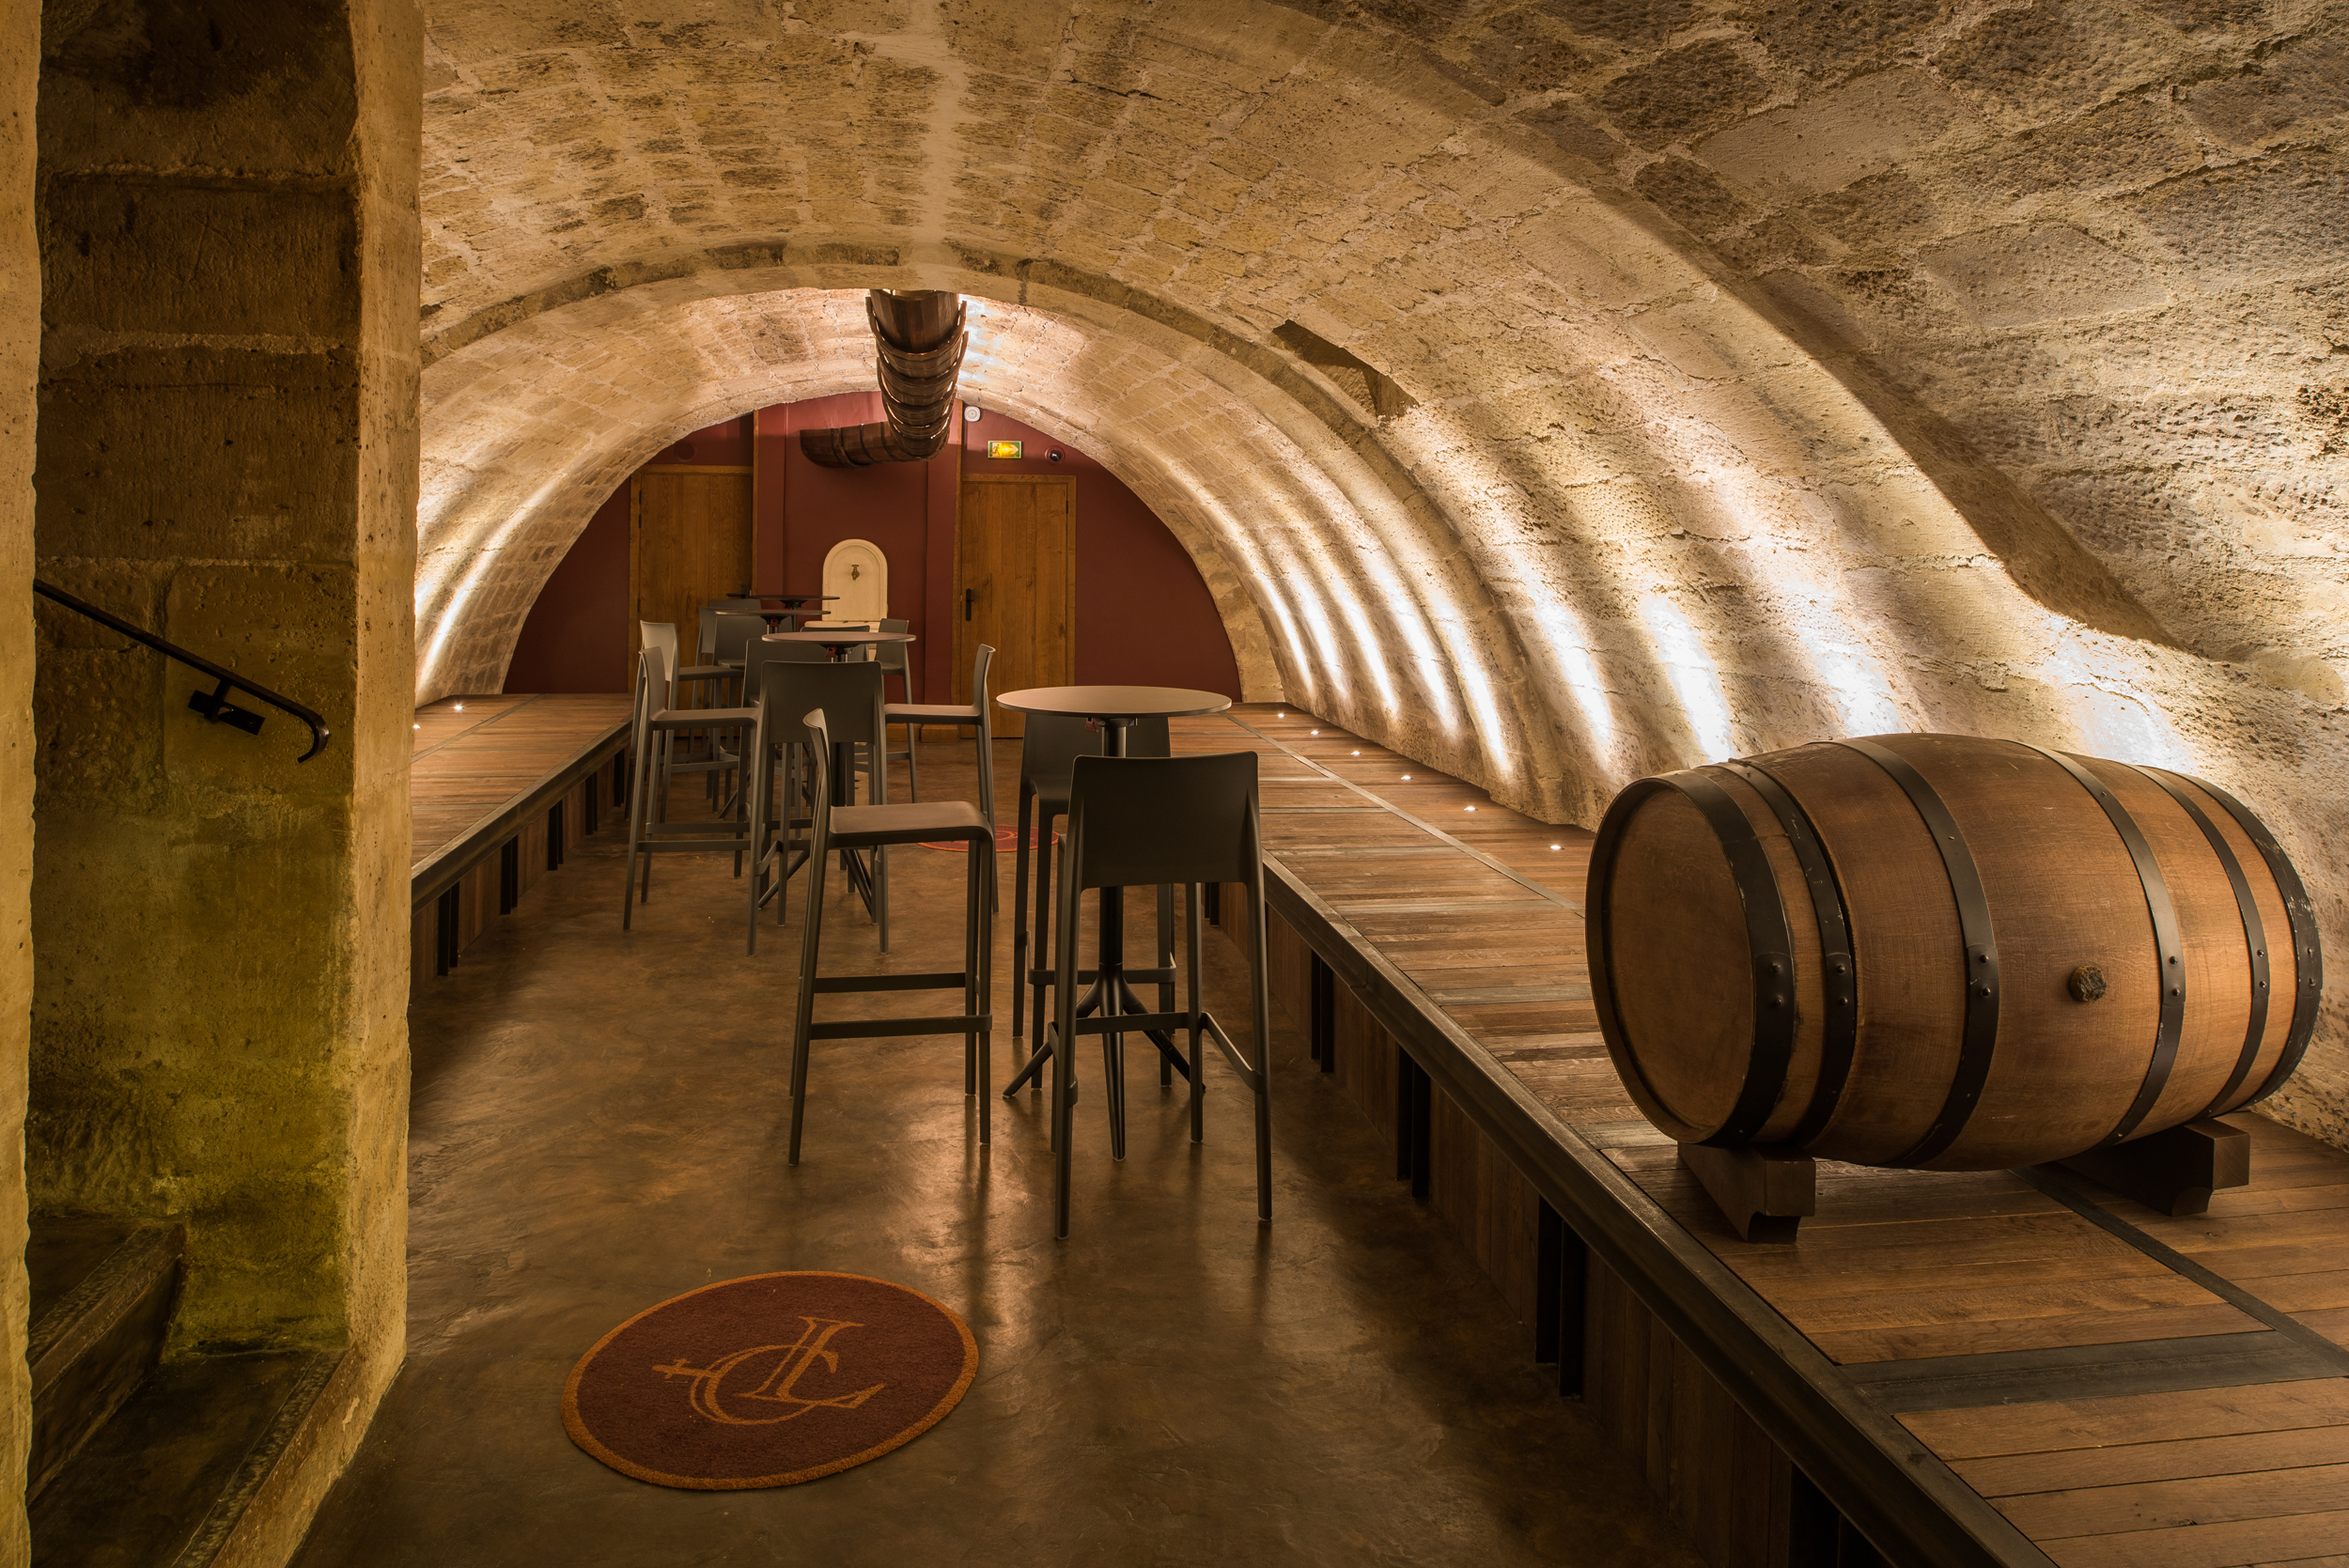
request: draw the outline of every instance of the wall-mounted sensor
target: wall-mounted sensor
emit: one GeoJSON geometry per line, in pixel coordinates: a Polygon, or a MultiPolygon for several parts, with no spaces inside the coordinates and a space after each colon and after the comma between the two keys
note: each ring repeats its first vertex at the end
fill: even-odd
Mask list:
{"type": "Polygon", "coordinates": [[[1048,451],[1048,461],[1058,462],[1062,460],[1063,455],[1059,449],[1052,449],[1048,451]]]}
{"type": "Polygon", "coordinates": [[[979,407],[966,403],[964,410],[964,419],[969,422],[976,422],[981,419],[983,411],[979,407]]]}

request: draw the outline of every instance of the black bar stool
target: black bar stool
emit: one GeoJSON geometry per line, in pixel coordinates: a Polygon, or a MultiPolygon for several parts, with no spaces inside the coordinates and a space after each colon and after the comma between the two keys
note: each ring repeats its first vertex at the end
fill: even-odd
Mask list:
{"type": "MultiPolygon", "coordinates": [[[[1022,743],[1015,854],[1014,1039],[1030,1038],[1031,1062],[1003,1091],[1010,1098],[1025,1083],[1040,1089],[1047,994],[1055,979],[1049,956],[1051,924],[1052,823],[1066,814],[1072,765],[1079,756],[1100,756],[1104,751],[1105,733],[1085,718],[1029,713],[1022,743]],[[1029,924],[1031,836],[1034,860],[1033,929],[1029,924]],[[1026,1020],[1026,1003],[1033,989],[1033,1032],[1026,1020]],[[1032,831],[1029,825],[1032,804],[1036,817],[1032,831]],[[1028,963],[1032,947],[1037,961],[1028,963]]],[[[1127,971],[1129,982],[1159,983],[1161,1010],[1173,1006],[1171,890],[1159,889],[1157,967],[1127,971]]],[[[1129,726],[1128,743],[1129,756],[1163,758],[1171,753],[1171,731],[1165,718],[1142,718],[1129,726]]],[[[1093,970],[1080,970],[1079,984],[1090,986],[1097,980],[1093,970]]],[[[1079,1003],[1081,1015],[1094,1010],[1090,994],[1079,1003]]],[[[1171,1082],[1171,1068],[1162,1059],[1161,1084],[1171,1082]]]]}
{"type": "Polygon", "coordinates": [[[1122,1155],[1124,1103],[1121,1033],[1188,1030],[1191,1140],[1204,1141],[1202,1034],[1211,1037],[1253,1094],[1260,1220],[1270,1219],[1269,1018],[1256,757],[1252,752],[1174,758],[1078,756],[1072,766],[1066,846],[1062,860],[1055,961],[1055,1017],[1044,1039],[1052,1060],[1052,1128],[1057,1235],[1069,1234],[1074,1040],[1082,1033],[1101,1033],[1112,1143],[1122,1155]],[[1085,889],[1184,885],[1186,911],[1185,1009],[1081,1019],[1078,1016],[1079,898],[1085,889]],[[1200,1001],[1201,883],[1242,883],[1249,929],[1254,1062],[1251,1063],[1200,1001]]]}
{"type": "Polygon", "coordinates": [[[797,1164],[801,1142],[809,1041],[960,1032],[965,1040],[965,1094],[979,1097],[980,1143],[990,1141],[990,1096],[986,1091],[990,1070],[991,924],[988,892],[994,878],[994,831],[967,801],[857,806],[832,804],[837,769],[825,712],[806,713],[803,730],[812,753],[812,794],[806,906],[794,1031],[790,1090],[792,1105],[788,1162],[797,1164]],[[963,840],[968,846],[964,963],[960,971],[818,977],[826,859],[832,849],[871,848],[940,840],[963,840]],[[817,993],[952,989],[963,991],[963,1011],[957,1015],[817,1023],[812,1017],[817,993]]]}

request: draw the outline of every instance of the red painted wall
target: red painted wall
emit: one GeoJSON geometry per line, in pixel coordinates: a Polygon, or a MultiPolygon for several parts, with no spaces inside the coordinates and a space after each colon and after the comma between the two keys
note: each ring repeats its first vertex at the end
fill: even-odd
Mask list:
{"type": "MultiPolygon", "coordinates": [[[[1170,684],[1239,695],[1237,668],[1214,604],[1186,551],[1139,497],[1079,448],[994,411],[956,423],[960,440],[930,461],[837,471],[812,463],[799,451],[799,430],[879,420],[879,395],[877,390],[770,407],[687,437],[652,460],[737,465],[754,461],[754,545],[757,588],[766,591],[819,591],[824,555],[842,539],[868,538],[890,559],[890,613],[913,624],[925,701],[946,701],[951,689],[954,536],[961,472],[1070,474],[1078,479],[1076,677],[1081,683],[1170,684]],[[1022,440],[1019,461],[988,459],[988,440],[1022,440]]],[[[620,488],[550,581],[527,620],[506,683],[507,691],[623,691],[627,652],[628,492],[620,488]]]]}
{"type": "MultiPolygon", "coordinates": [[[[503,689],[508,692],[628,692],[633,688],[628,599],[630,567],[630,489],[625,482],[603,503],[542,589],[525,621],[503,689]]],[[[751,463],[750,417],[745,415],[693,433],[655,455],[650,463],[745,466],[751,463]]]]}
{"type": "Polygon", "coordinates": [[[625,692],[630,689],[628,600],[630,567],[630,494],[625,484],[603,504],[550,578],[527,615],[504,688],[508,692],[625,692]]]}

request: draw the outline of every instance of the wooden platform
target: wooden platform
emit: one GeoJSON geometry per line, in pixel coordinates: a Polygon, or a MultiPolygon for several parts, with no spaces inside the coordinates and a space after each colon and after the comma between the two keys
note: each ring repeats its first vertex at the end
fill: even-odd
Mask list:
{"type": "Polygon", "coordinates": [[[412,986],[452,967],[491,919],[508,910],[537,878],[561,864],[568,843],[596,831],[625,794],[618,763],[626,745],[630,699],[618,695],[499,695],[454,697],[416,709],[412,776],[412,986]]]}
{"type": "Polygon", "coordinates": [[[1493,804],[1482,792],[1290,709],[1247,706],[1227,717],[1175,722],[1178,752],[1252,749],[1262,755],[1275,994],[1364,1112],[1396,1130],[1397,1173],[1447,1217],[1534,1328],[1535,1350],[1629,1450],[1715,1564],[2060,1564],[2063,1568],[2219,1568],[2234,1564],[2349,1564],[2349,1156],[2248,1113],[2232,1119],[2255,1140],[2252,1185],[2217,1195],[2206,1216],[2175,1220],[2053,1170],[1944,1175],[1822,1164],[1818,1213],[1793,1247],[1742,1243],[1619,1088],[1591,1009],[1580,906],[1590,835],[1544,826],[1493,804]]]}

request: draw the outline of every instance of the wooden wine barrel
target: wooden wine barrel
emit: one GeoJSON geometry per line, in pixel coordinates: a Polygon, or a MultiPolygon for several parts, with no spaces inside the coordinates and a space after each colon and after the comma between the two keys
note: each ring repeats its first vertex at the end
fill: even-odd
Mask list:
{"type": "Polygon", "coordinates": [[[1587,909],[1592,990],[1605,1040],[1630,1095],[1653,1123],[1680,1142],[1778,1147],[1862,1164],[1947,1170],[2001,1169],[2059,1159],[2244,1106],[2277,1090],[2295,1067],[2315,1024],[2322,960],[2312,908],[2295,871],[2262,821],[2226,791],[2183,775],[2005,741],[1940,735],[1896,735],[1823,743],[1636,782],[1613,800],[1593,847],[1587,909]]]}

